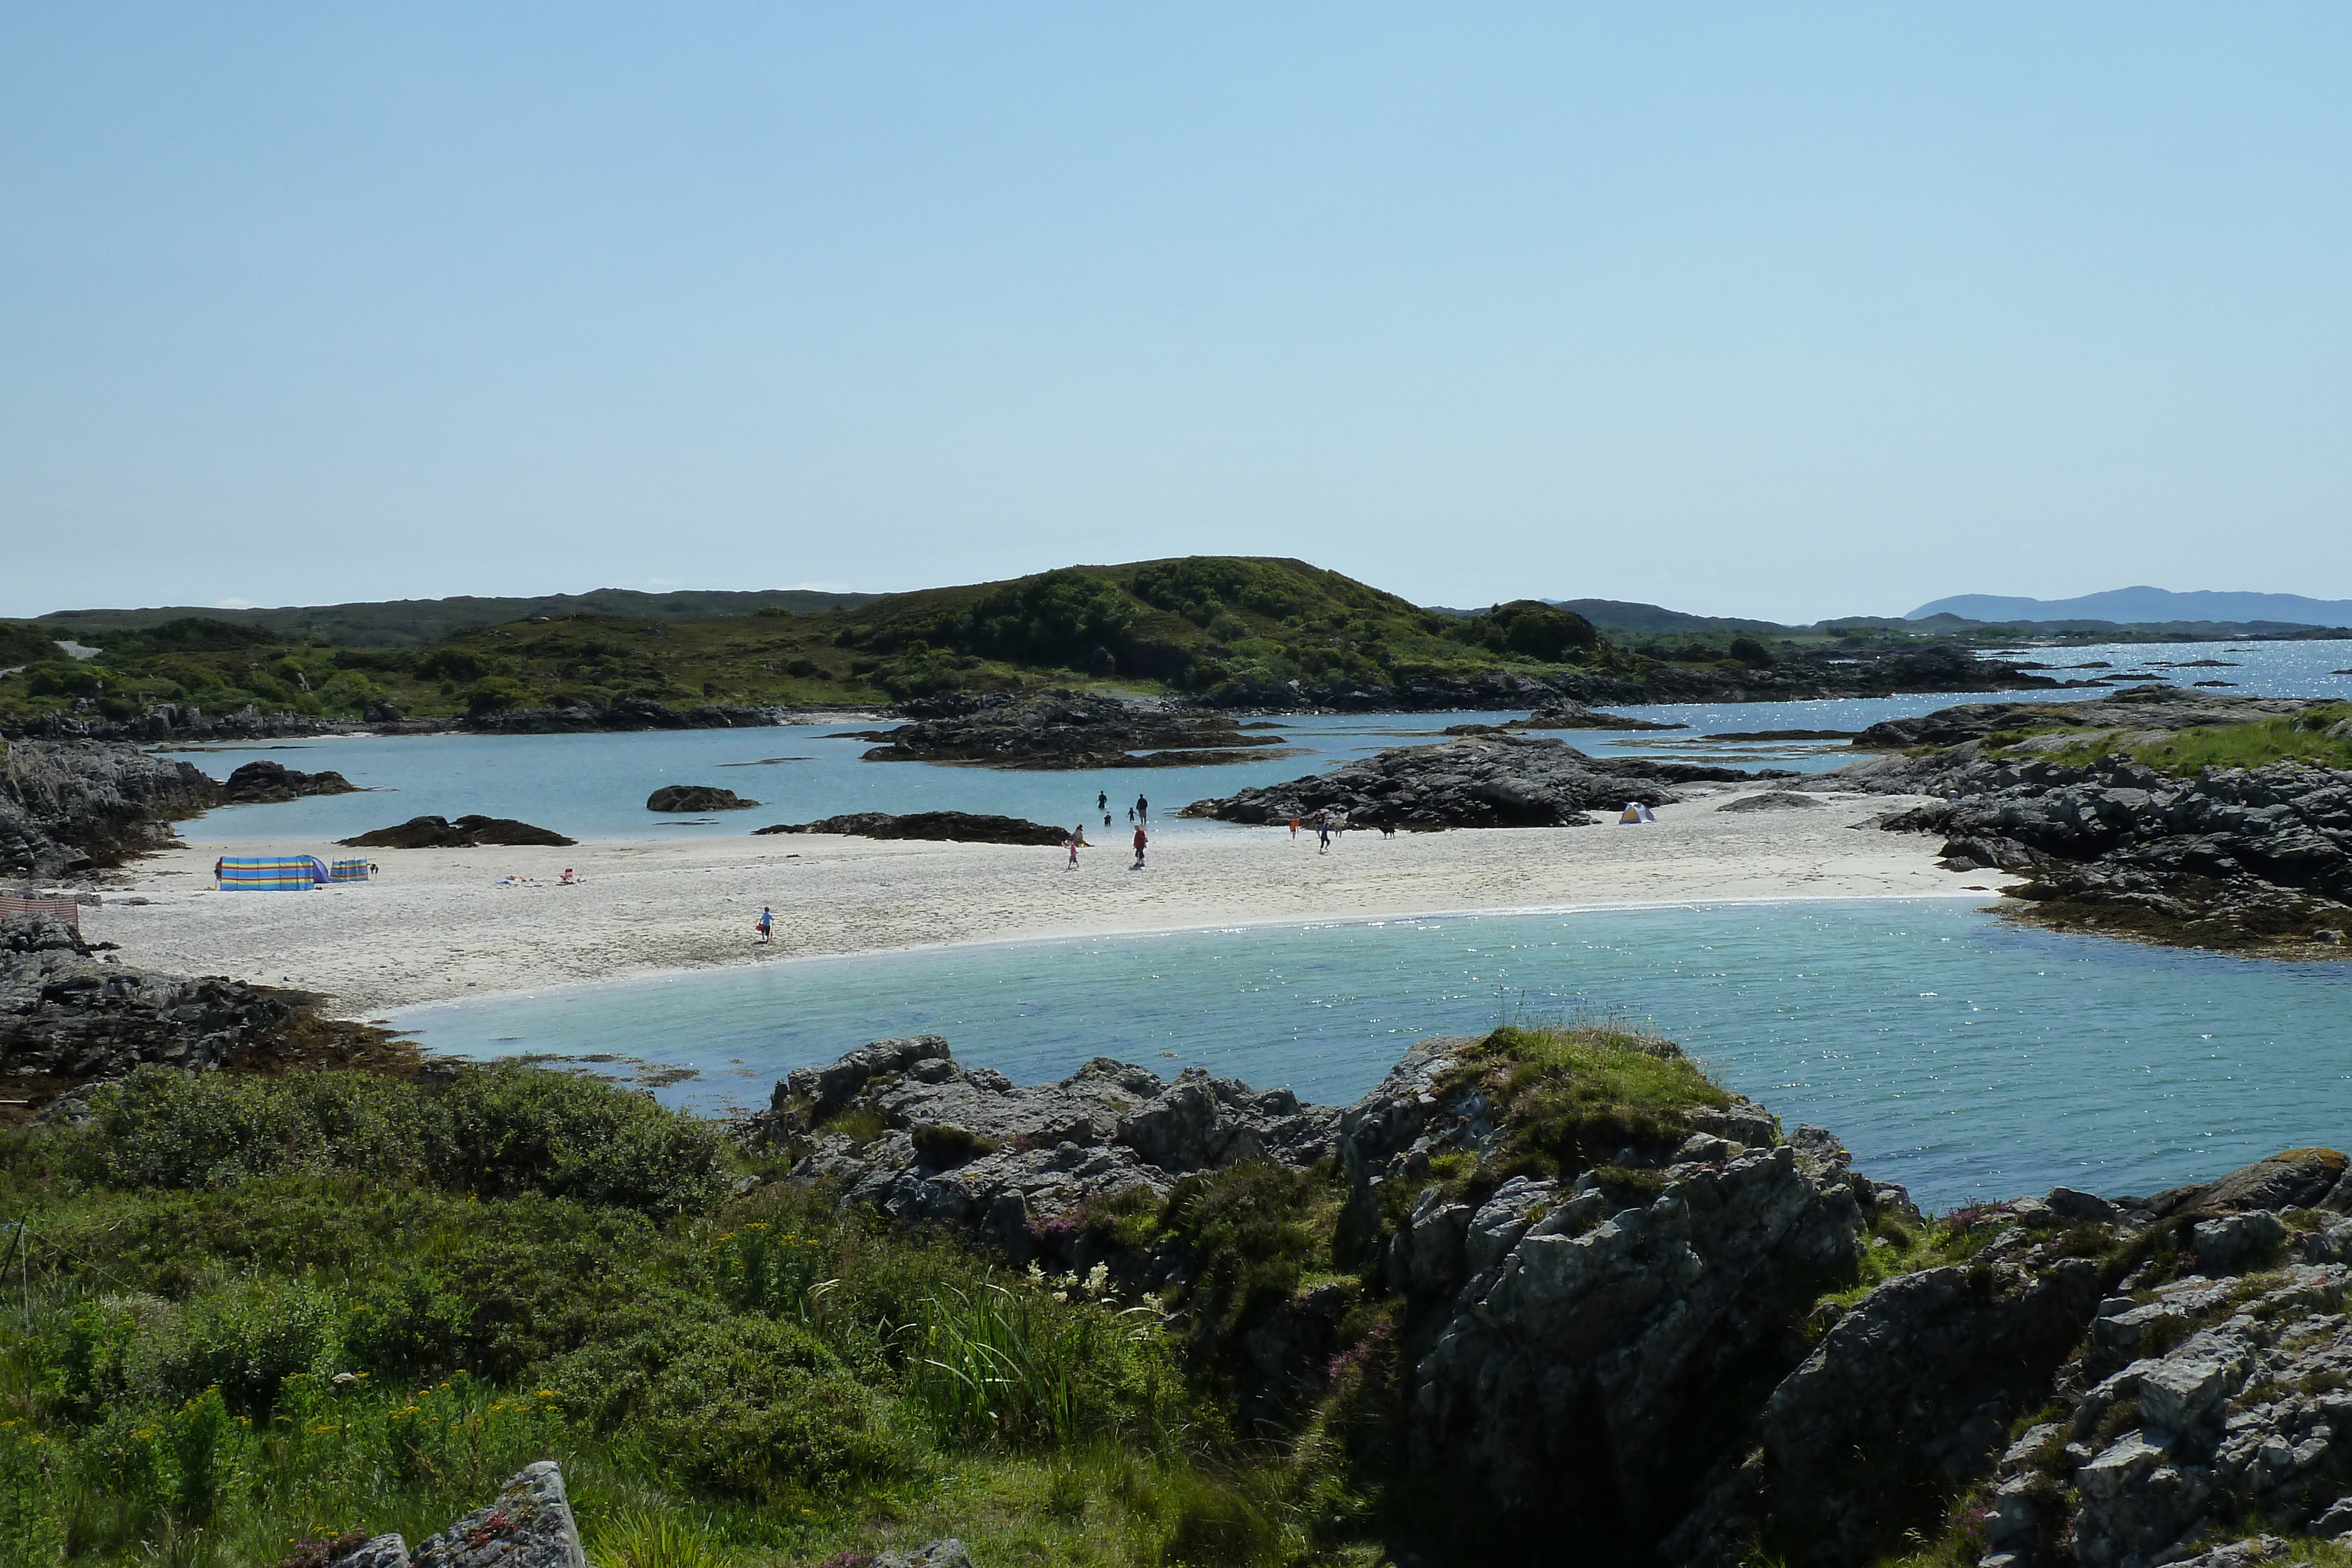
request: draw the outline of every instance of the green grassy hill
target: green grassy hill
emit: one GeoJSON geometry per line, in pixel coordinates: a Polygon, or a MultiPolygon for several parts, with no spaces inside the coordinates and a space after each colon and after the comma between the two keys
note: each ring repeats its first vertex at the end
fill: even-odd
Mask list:
{"type": "Polygon", "coordinates": [[[1621,657],[1583,617],[1530,601],[1515,601],[1469,618],[1438,614],[1335,572],[1289,559],[1199,557],[1119,565],[1071,567],[1020,579],[871,598],[851,606],[678,620],[574,611],[459,630],[422,647],[370,646],[199,615],[144,625],[74,623],[69,633],[104,654],[79,664],[54,652],[0,682],[0,716],[30,716],[88,700],[111,716],[128,716],[156,702],[193,702],[217,713],[247,704],[353,717],[387,700],[413,716],[642,697],[672,705],[870,705],[942,692],[1096,684],[1151,690],[1201,691],[1233,681],[1343,679],[1374,686],[1406,679],[1475,675],[1498,668],[1615,667],[1621,657]]]}

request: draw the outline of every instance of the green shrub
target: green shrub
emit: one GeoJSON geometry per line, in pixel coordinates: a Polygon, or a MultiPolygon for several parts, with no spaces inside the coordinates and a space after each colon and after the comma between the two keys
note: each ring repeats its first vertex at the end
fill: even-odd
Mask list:
{"type": "Polygon", "coordinates": [[[96,1124],[80,1142],[74,1168],[87,1179],[173,1187],[211,1187],[281,1171],[347,1171],[381,1178],[434,1178],[491,1197],[534,1191],[666,1215],[713,1207],[723,1189],[720,1132],[711,1124],[666,1110],[650,1099],[584,1078],[509,1064],[461,1074],[443,1088],[419,1087],[354,1073],[305,1074],[269,1079],[187,1074],[152,1066],[138,1068],[120,1090],[96,1097],[96,1124]]]}
{"type": "Polygon", "coordinates": [[[180,1333],[180,1345],[163,1372],[177,1393],[213,1388],[236,1410],[247,1415],[264,1414],[277,1404],[281,1383],[296,1375],[329,1376],[338,1370],[340,1310],[332,1296],[308,1285],[278,1277],[244,1281],[189,1303],[180,1333]]]}

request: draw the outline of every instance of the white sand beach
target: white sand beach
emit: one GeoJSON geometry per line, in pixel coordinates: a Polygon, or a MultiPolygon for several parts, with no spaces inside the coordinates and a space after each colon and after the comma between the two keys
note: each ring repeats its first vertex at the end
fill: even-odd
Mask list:
{"type": "MultiPolygon", "coordinates": [[[[306,893],[220,894],[210,884],[216,846],[175,850],[136,863],[84,918],[89,937],[119,944],[124,961],[181,973],[215,974],[321,992],[337,1016],[372,1019],[410,1006],[675,970],[940,945],[1248,923],[1366,918],[1459,911],[1707,901],[1986,895],[2008,884],[1997,872],[1949,873],[1935,863],[1937,837],[1855,827],[1912,800],[1888,796],[1826,796],[1820,809],[1721,813],[1743,789],[1660,809],[1652,825],[1348,835],[1319,854],[1311,831],[1188,826],[1155,833],[1146,870],[1134,871],[1122,828],[1066,871],[1062,850],[807,836],[587,842],[570,849],[377,850],[378,881],[306,893]],[[751,927],[763,904],[776,910],[776,941],[755,946],[751,927]],[[582,882],[557,885],[566,865],[582,882]]],[[[350,853],[321,842],[238,845],[242,852],[350,853]]]]}

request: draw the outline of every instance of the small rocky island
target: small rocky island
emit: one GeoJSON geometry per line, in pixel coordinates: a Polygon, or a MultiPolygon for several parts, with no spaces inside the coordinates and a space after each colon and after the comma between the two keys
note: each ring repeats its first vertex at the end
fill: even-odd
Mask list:
{"type": "Polygon", "coordinates": [[[888,731],[859,732],[858,737],[885,742],[864,754],[866,760],[962,762],[1005,768],[1055,769],[1192,766],[1251,759],[1254,749],[1284,745],[1279,736],[1244,733],[1238,721],[1226,714],[1135,702],[1101,695],[1053,691],[1033,695],[938,698],[919,706],[924,716],[888,731]]]}
{"type": "Polygon", "coordinates": [[[758,807],[762,802],[740,797],[733,790],[713,786],[691,785],[672,785],[659,788],[651,792],[646,803],[646,810],[664,813],[699,813],[710,811],[745,810],[758,807]]]}
{"type": "Polygon", "coordinates": [[[1636,802],[1655,807],[1681,800],[1674,786],[1693,783],[1743,783],[1797,776],[1780,771],[1756,772],[1646,758],[1596,758],[1561,741],[1488,732],[1428,745],[1389,749],[1322,773],[1189,804],[1178,815],[1250,824],[1276,823],[1326,814],[1355,825],[1426,831],[1452,828],[1580,826],[1588,822],[1587,812],[1636,802]]]}

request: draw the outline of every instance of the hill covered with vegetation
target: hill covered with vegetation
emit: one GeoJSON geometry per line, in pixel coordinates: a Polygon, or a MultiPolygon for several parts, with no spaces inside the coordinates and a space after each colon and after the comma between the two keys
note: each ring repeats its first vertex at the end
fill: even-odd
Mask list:
{"type": "MultiPolygon", "coordinates": [[[[201,614],[144,623],[42,622],[25,642],[29,663],[0,680],[0,716],[23,719],[87,703],[110,717],[128,717],[158,702],[192,703],[216,713],[246,705],[354,719],[388,702],[408,716],[483,713],[549,704],[653,700],[675,706],[859,706],[943,693],[1091,684],[1195,693],[1234,682],[1346,680],[1376,686],[1411,678],[1474,677],[1492,671],[1626,668],[1624,658],[1580,615],[1527,600],[1466,617],[1431,612],[1344,576],[1296,560],[1198,557],[1113,566],[1068,568],[1007,581],[928,590],[804,612],[772,604],[753,612],[676,620],[578,609],[458,630],[420,647],[373,646],[201,614]],[[39,634],[65,636],[104,650],[99,658],[74,662],[39,634]]],[[[1727,653],[1702,643],[1693,656],[1705,663],[1727,653]]]]}

